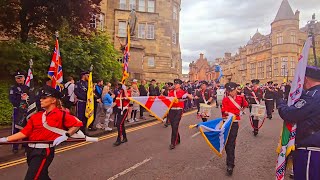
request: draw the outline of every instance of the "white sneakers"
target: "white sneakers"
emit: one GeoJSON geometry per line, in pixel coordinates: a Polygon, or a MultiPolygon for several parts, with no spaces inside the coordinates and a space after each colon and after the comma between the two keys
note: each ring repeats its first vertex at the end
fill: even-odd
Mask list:
{"type": "Polygon", "coordinates": [[[134,123],[135,122],[131,117],[131,120],[130,118],[128,122],[130,123],[134,123]]]}
{"type": "Polygon", "coordinates": [[[108,127],[105,127],[104,130],[107,131],[112,131],[112,128],[108,127]]]}
{"type": "Polygon", "coordinates": [[[103,125],[100,123],[99,122],[96,126],[96,128],[101,129],[103,128],[103,125]]]}

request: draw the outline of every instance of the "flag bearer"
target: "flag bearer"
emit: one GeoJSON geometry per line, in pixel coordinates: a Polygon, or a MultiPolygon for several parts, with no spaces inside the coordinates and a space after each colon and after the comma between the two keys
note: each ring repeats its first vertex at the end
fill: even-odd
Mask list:
{"type": "MultiPolygon", "coordinates": [[[[28,98],[29,87],[25,85],[25,77],[23,72],[17,71],[14,75],[16,83],[15,85],[10,88],[9,97],[10,102],[13,106],[13,115],[12,130],[12,134],[19,132],[22,127],[18,128],[19,123],[22,119],[23,118],[23,114],[27,112],[27,106],[26,101],[28,98]]],[[[18,151],[19,145],[15,143],[12,147],[12,151],[13,153],[17,153],[18,151]]]]}
{"type": "Polygon", "coordinates": [[[130,101],[127,97],[131,97],[131,93],[126,87],[124,84],[118,84],[120,91],[121,92],[117,95],[115,103],[113,103],[113,107],[116,106],[117,108],[116,116],[115,117],[116,125],[118,132],[117,141],[112,145],[117,146],[121,145],[121,143],[125,143],[128,141],[127,138],[124,124],[126,119],[128,115],[128,109],[130,101]]]}
{"type": "Polygon", "coordinates": [[[81,128],[82,133],[86,133],[85,128],[86,130],[87,120],[87,119],[85,115],[86,105],[87,97],[88,85],[89,73],[88,71],[84,71],[80,73],[81,78],[80,81],[79,81],[76,83],[74,92],[77,98],[76,109],[76,115],[78,119],[82,121],[83,125],[81,128]]]}
{"type": "Polygon", "coordinates": [[[272,118],[272,114],[274,107],[274,96],[275,92],[273,86],[272,87],[273,81],[270,81],[266,83],[269,84],[266,87],[264,91],[264,98],[266,107],[267,117],[268,118],[271,120],[272,118]]]}
{"type": "Polygon", "coordinates": [[[228,175],[232,175],[234,166],[236,165],[234,164],[235,158],[235,149],[237,134],[238,133],[240,117],[244,109],[245,108],[249,105],[245,98],[244,94],[238,95],[237,87],[240,86],[234,82],[230,82],[225,85],[227,93],[227,95],[222,101],[222,107],[221,109],[223,118],[224,118],[228,117],[228,113],[233,113],[236,117],[235,121],[233,121],[230,131],[227,143],[225,147],[226,152],[227,156],[226,161],[227,167],[227,171],[228,175]]]}
{"type": "Polygon", "coordinates": [[[171,124],[172,130],[171,139],[171,143],[169,147],[170,149],[174,149],[176,145],[180,143],[180,137],[179,132],[178,130],[180,121],[183,113],[184,105],[184,99],[188,97],[190,99],[192,99],[192,95],[188,93],[181,89],[182,81],[183,80],[178,79],[174,79],[174,89],[170,90],[168,96],[171,97],[176,97],[178,100],[178,102],[175,102],[169,111],[168,115],[167,117],[171,124]]]}
{"type": "Polygon", "coordinates": [[[289,123],[296,123],[297,125],[295,142],[296,146],[293,157],[294,179],[299,180],[319,180],[320,178],[320,113],[319,109],[320,97],[320,68],[308,66],[306,69],[306,75],[303,87],[304,89],[300,98],[296,103],[289,107],[286,102],[280,97],[276,97],[278,98],[277,102],[279,114],[281,118],[285,121],[289,123]]]}
{"type": "Polygon", "coordinates": [[[60,100],[61,96],[60,92],[51,87],[48,86],[43,88],[43,91],[41,97],[41,107],[45,110],[32,115],[28,121],[26,126],[19,132],[10,136],[6,137],[0,138],[0,142],[10,142],[19,140],[27,138],[31,141],[53,141],[52,144],[37,143],[35,144],[29,143],[27,151],[27,160],[28,168],[27,173],[25,177],[26,180],[41,179],[50,179],[48,172],[48,168],[53,160],[54,156],[54,146],[58,145],[66,140],[77,131],[82,126],[82,122],[75,117],[66,112],[62,111],[59,107],[60,107],[60,100]],[[54,132],[48,128],[56,128],[61,129],[68,128],[65,134],[61,135],[54,132]]]}

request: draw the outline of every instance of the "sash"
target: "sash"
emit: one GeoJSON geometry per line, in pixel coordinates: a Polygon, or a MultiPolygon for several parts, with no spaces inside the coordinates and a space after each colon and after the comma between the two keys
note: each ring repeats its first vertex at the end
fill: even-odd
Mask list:
{"type": "Polygon", "coordinates": [[[243,115],[243,109],[241,107],[232,97],[228,96],[228,97],[230,100],[235,106],[236,107],[240,110],[240,116],[243,115]]]}
{"type": "Polygon", "coordinates": [[[260,104],[258,100],[257,99],[256,95],[255,95],[254,91],[251,91],[251,95],[252,94],[254,98],[256,103],[259,104],[260,104]]]}
{"type": "MultiPolygon", "coordinates": [[[[42,122],[44,127],[50,131],[51,131],[57,134],[61,135],[65,135],[67,131],[65,130],[54,127],[52,127],[47,124],[46,117],[46,113],[45,111],[42,115],[42,122]]],[[[83,138],[87,141],[92,142],[97,142],[98,140],[98,138],[89,137],[84,135],[84,134],[81,130],[77,130],[79,131],[75,133],[70,137],[75,138],[83,138]]]]}
{"type": "Polygon", "coordinates": [[[203,99],[205,104],[208,104],[208,102],[205,98],[204,93],[206,91],[202,92],[201,91],[202,97],[203,99]]]}

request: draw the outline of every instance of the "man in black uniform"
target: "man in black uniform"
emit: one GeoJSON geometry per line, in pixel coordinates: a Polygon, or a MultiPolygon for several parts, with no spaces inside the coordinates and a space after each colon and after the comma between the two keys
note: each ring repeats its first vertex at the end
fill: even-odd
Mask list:
{"type": "Polygon", "coordinates": [[[272,87],[273,82],[272,81],[268,81],[270,82],[267,82],[268,86],[267,85],[264,91],[264,97],[266,108],[267,114],[267,118],[272,119],[272,112],[274,108],[274,96],[275,92],[273,86],[272,87]]]}
{"type": "MultiPolygon", "coordinates": [[[[16,84],[11,87],[10,90],[9,95],[9,99],[11,103],[13,106],[13,113],[12,130],[12,134],[18,133],[22,128],[24,119],[27,112],[27,107],[28,109],[27,102],[29,90],[29,87],[25,85],[25,77],[23,72],[17,71],[14,75],[16,83],[16,84]]],[[[12,152],[17,154],[19,145],[15,143],[12,147],[12,152]]]]}
{"type": "Polygon", "coordinates": [[[74,92],[77,97],[76,111],[76,115],[78,119],[82,121],[83,125],[81,128],[80,128],[83,133],[86,133],[85,128],[86,130],[87,123],[87,119],[85,115],[86,105],[87,98],[88,84],[89,72],[85,71],[84,71],[82,72],[81,73],[81,80],[76,83],[74,92]]]}
{"type": "MultiPolygon", "coordinates": [[[[202,83],[200,87],[200,89],[196,94],[195,99],[199,99],[198,100],[200,104],[203,103],[209,105],[212,103],[213,97],[211,96],[213,96],[210,90],[208,88],[207,90],[208,83],[206,81],[202,81],[202,83]]],[[[203,117],[202,116],[202,121],[205,122],[207,121],[207,118],[203,117]]],[[[200,109],[200,107],[199,105],[197,113],[199,113],[200,109]]]]}
{"type": "MultiPolygon", "coordinates": [[[[253,86],[252,88],[248,93],[247,97],[248,95],[249,105],[250,113],[252,109],[252,104],[260,104],[260,102],[263,96],[263,92],[262,91],[259,87],[260,80],[256,79],[254,79],[251,81],[253,86]]],[[[254,132],[253,130],[254,136],[257,136],[258,132],[259,121],[257,118],[256,120],[254,116],[251,116],[252,121],[254,128],[254,132]]]]}
{"type": "Polygon", "coordinates": [[[319,109],[320,95],[320,68],[308,66],[306,69],[306,75],[303,86],[303,90],[299,100],[292,105],[293,106],[288,106],[285,100],[284,101],[281,97],[277,97],[278,110],[280,116],[285,122],[290,123],[296,123],[297,127],[296,129],[295,150],[293,156],[294,179],[299,180],[309,179],[312,180],[320,180],[320,113],[319,109]]]}

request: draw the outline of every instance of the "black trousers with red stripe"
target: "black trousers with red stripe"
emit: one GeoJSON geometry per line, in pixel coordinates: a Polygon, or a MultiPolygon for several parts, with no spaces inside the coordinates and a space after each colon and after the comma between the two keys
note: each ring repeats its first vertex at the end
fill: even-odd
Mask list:
{"type": "Polygon", "coordinates": [[[171,140],[171,144],[173,145],[177,145],[175,144],[180,143],[180,137],[179,132],[178,130],[180,121],[182,116],[183,110],[184,109],[175,110],[171,109],[169,112],[169,113],[167,117],[169,120],[171,124],[172,129],[171,140]]]}
{"type": "Polygon", "coordinates": [[[25,180],[35,180],[33,179],[40,180],[50,180],[50,178],[48,174],[48,168],[53,160],[54,156],[54,151],[56,150],[52,147],[53,148],[32,148],[28,147],[27,150],[27,159],[28,169],[27,173],[25,177],[25,180]]]}
{"type": "Polygon", "coordinates": [[[126,108],[123,112],[122,114],[121,111],[122,110],[118,110],[117,114],[116,115],[116,124],[118,132],[117,142],[121,142],[121,137],[123,137],[123,139],[127,138],[124,124],[128,114],[128,110],[126,108]]]}

